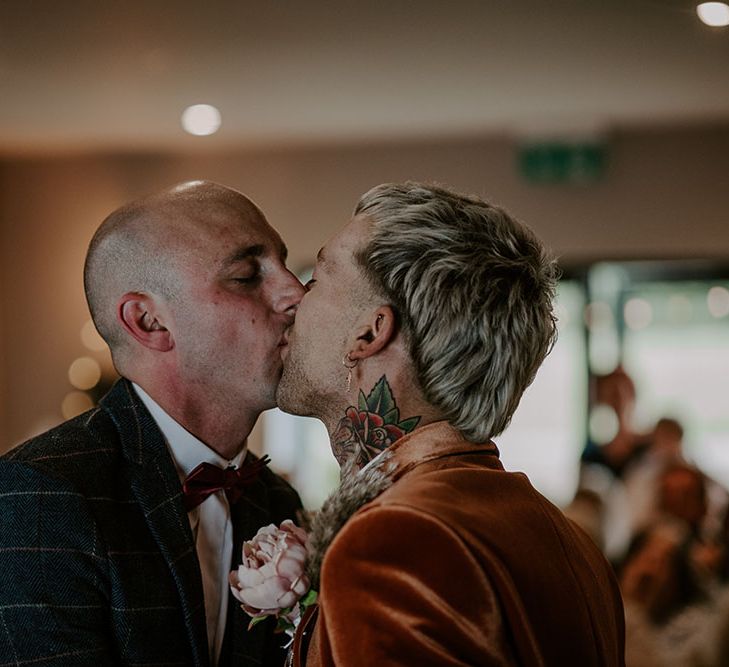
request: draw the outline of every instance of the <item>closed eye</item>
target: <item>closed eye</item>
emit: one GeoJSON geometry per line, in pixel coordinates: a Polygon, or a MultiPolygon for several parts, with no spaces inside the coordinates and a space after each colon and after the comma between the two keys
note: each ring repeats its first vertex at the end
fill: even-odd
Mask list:
{"type": "Polygon", "coordinates": [[[233,281],[240,284],[250,285],[258,283],[260,279],[260,273],[256,273],[250,276],[244,276],[236,277],[232,278],[233,281]]]}
{"type": "Polygon", "coordinates": [[[304,285],[305,290],[308,292],[316,282],[316,280],[312,278],[313,279],[308,280],[304,285]]]}

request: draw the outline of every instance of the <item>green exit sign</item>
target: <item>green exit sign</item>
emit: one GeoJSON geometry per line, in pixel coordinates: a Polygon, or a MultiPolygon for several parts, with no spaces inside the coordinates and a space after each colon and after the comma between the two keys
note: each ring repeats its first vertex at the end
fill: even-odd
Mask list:
{"type": "Polygon", "coordinates": [[[575,183],[579,184],[596,182],[600,180],[604,172],[606,164],[606,150],[603,144],[589,143],[540,142],[524,145],[519,148],[518,160],[520,173],[528,182],[550,184],[575,183]]]}

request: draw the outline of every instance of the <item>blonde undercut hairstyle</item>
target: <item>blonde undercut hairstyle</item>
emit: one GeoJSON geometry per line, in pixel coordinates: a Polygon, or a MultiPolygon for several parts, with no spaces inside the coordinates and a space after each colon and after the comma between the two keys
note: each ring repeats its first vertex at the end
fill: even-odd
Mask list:
{"type": "Polygon", "coordinates": [[[559,271],[534,233],[501,209],[475,197],[462,195],[434,185],[411,183],[379,185],[362,196],[354,212],[369,219],[372,225],[371,236],[355,257],[376,292],[385,297],[396,309],[418,380],[427,401],[439,409],[446,419],[471,442],[484,442],[505,430],[523,394],[556,340],[556,324],[552,306],[559,271]]]}

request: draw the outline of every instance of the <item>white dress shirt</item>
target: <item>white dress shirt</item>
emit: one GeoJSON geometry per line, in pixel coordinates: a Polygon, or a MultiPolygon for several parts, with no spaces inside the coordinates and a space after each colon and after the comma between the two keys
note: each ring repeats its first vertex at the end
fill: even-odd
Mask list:
{"type": "MultiPolygon", "coordinates": [[[[230,507],[224,492],[220,491],[210,495],[197,507],[190,511],[188,515],[201,568],[211,666],[216,667],[219,658],[226,625],[229,595],[228,575],[232,562],[233,539],[230,507]]],[[[134,388],[154,419],[165,438],[176,467],[181,483],[202,461],[224,468],[231,466],[237,468],[246,455],[246,446],[233,460],[226,460],[186,430],[163,410],[141,387],[133,383],[134,388]]]]}

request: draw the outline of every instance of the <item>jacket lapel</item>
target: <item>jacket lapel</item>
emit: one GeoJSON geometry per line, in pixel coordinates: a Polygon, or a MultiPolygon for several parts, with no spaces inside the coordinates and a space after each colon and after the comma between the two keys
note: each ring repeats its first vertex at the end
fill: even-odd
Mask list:
{"type": "Polygon", "coordinates": [[[100,404],[109,413],[119,431],[123,454],[128,463],[133,493],[143,513],[149,529],[165,560],[178,590],[181,608],[195,665],[201,667],[209,666],[204,603],[201,574],[189,521],[183,505],[180,481],[163,437],[152,417],[141,402],[129,381],[124,379],[117,382],[100,404]]]}

